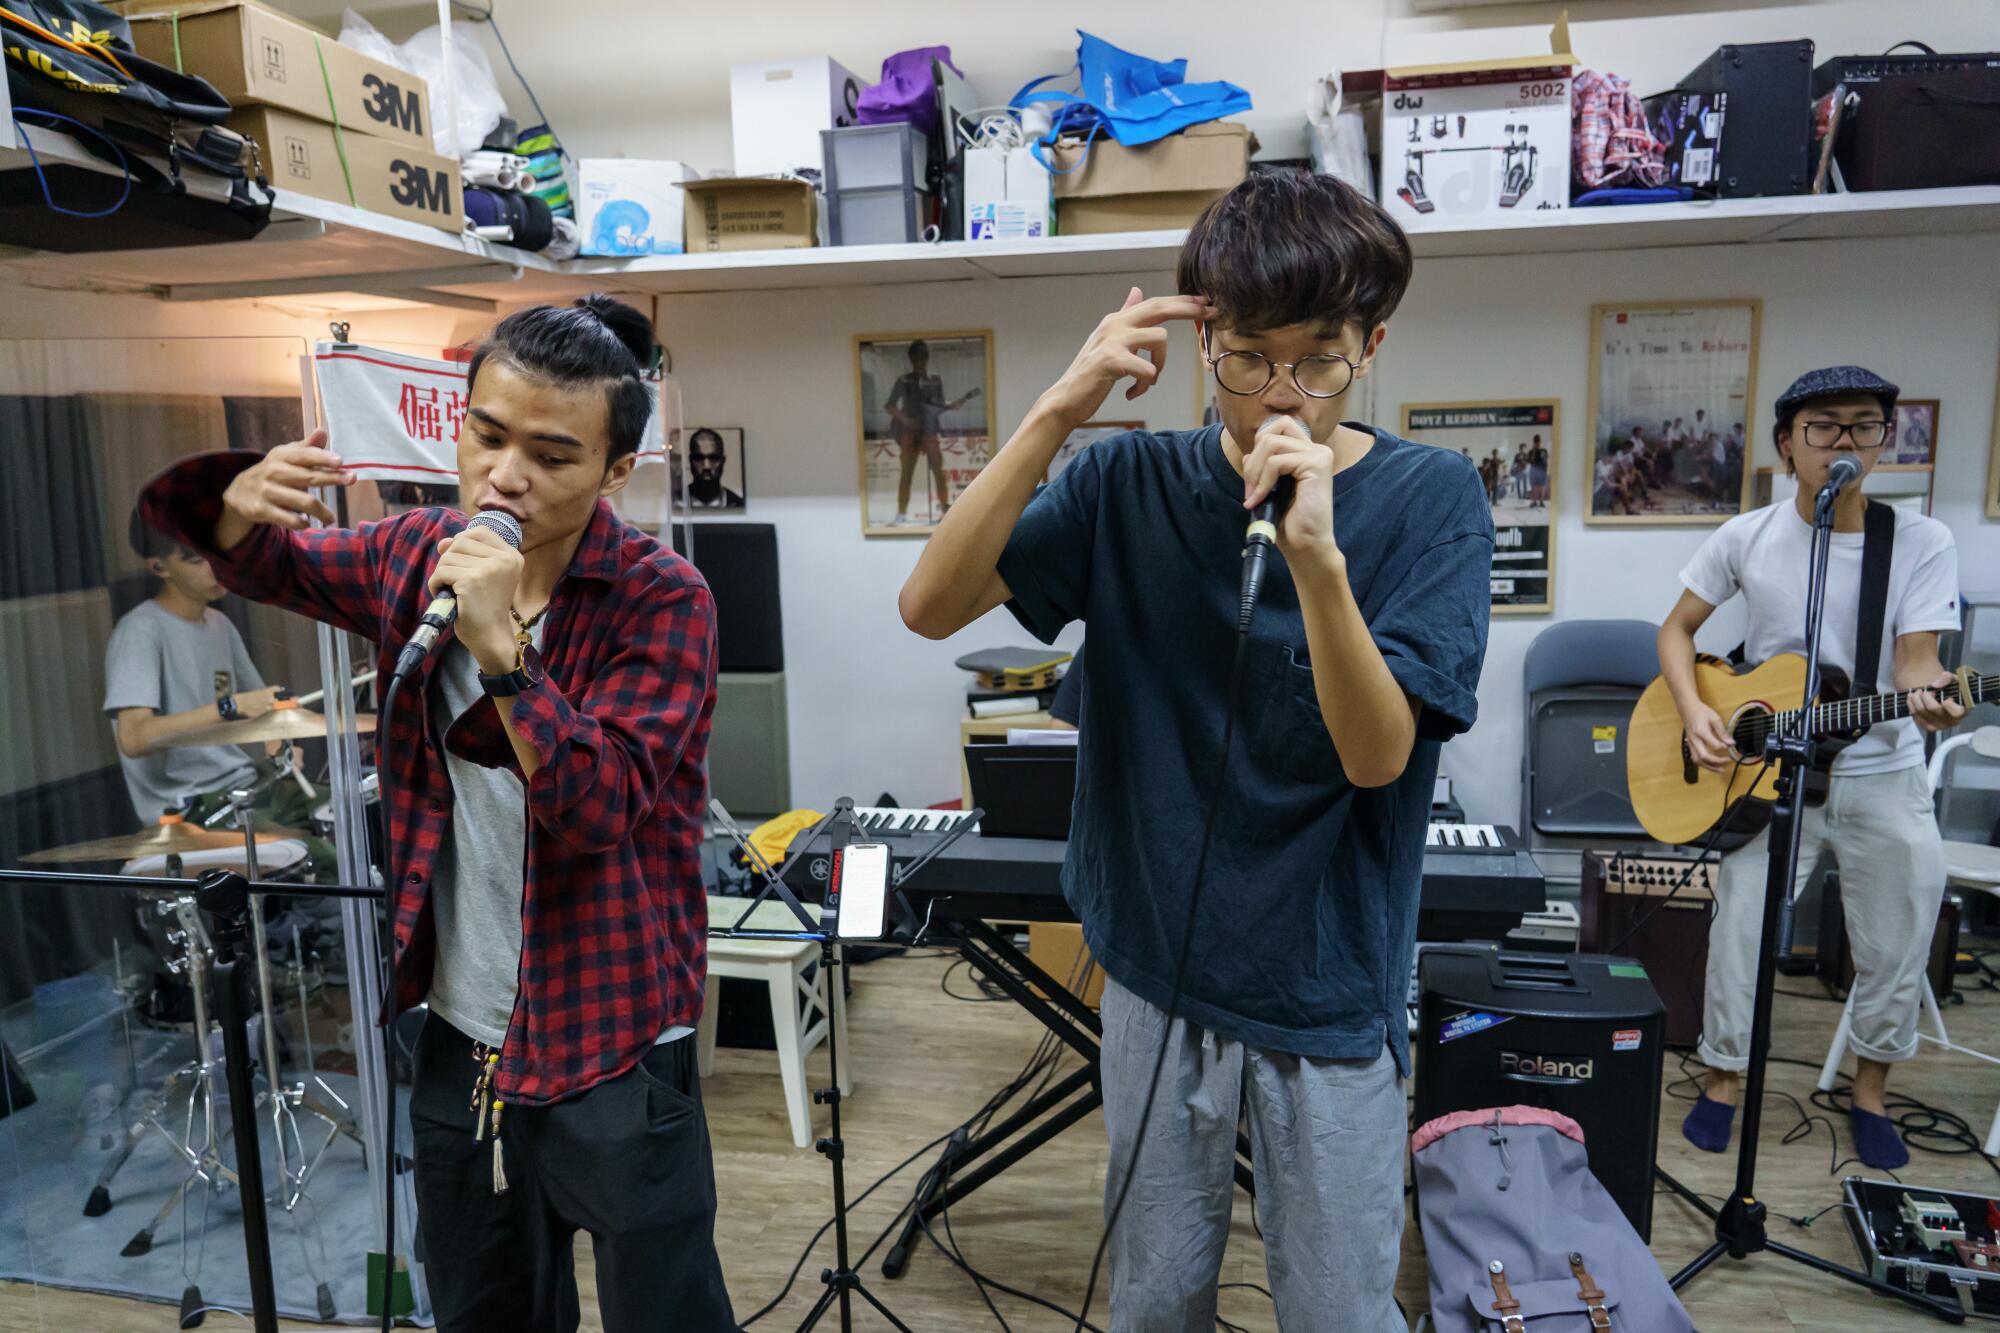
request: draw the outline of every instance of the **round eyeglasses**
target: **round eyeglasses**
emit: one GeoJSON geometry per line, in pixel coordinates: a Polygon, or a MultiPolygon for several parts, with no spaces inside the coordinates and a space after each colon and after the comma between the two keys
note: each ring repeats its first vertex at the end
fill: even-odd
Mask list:
{"type": "Polygon", "coordinates": [[[1259,353],[1250,351],[1229,351],[1204,357],[1221,388],[1234,395],[1249,396],[1263,392],[1274,379],[1279,368],[1289,371],[1298,390],[1306,396],[1325,399],[1338,397],[1350,386],[1356,374],[1355,364],[1340,354],[1313,355],[1291,363],[1275,362],[1259,353]]]}

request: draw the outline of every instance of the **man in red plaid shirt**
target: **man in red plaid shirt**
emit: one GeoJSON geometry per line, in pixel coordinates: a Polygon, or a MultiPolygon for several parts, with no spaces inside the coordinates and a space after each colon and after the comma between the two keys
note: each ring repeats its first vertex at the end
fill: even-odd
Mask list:
{"type": "Polygon", "coordinates": [[[197,455],[152,482],[141,502],[150,523],[206,555],[231,590],[365,636],[381,646],[384,679],[437,589],[454,589],[458,619],[396,698],[377,742],[389,793],[397,1007],[429,1001],[410,1097],[420,1231],[439,1330],[576,1330],[581,1314],[570,1249],[577,1230],[591,1233],[604,1329],[735,1330],[713,1238],[716,1193],[691,1035],[704,997],[706,917],[699,862],[709,722],[715,696],[714,617],[709,589],[689,563],[616,517],[606,500],[627,482],[651,405],[641,372],[653,355],[650,323],[633,308],[596,295],[567,308],[536,306],[502,320],[468,365],[468,415],[457,445],[461,496],[469,509],[504,509],[522,526],[519,551],[456,512],[425,508],[355,530],[309,526],[335,518],[310,490],[354,481],[322,433],[269,451],[197,455]]]}

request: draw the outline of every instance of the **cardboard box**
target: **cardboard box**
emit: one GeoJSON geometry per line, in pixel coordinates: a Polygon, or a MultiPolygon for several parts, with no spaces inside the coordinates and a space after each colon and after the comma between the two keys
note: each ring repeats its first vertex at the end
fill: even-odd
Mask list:
{"type": "Polygon", "coordinates": [[[812,58],[733,65],[730,72],[731,114],[735,175],[740,178],[824,170],[820,131],[854,125],[857,100],[866,82],[829,57],[812,58]]]}
{"type": "Polygon", "coordinates": [[[1717,92],[1673,92],[1646,98],[1643,103],[1648,128],[1655,139],[1667,144],[1665,156],[1669,184],[1687,186],[1707,194],[1715,191],[1722,174],[1722,135],[1726,117],[1727,93],[1717,92]]]}
{"type": "Polygon", "coordinates": [[[683,253],[685,196],[681,186],[699,175],[682,162],[621,159],[582,159],[577,162],[576,210],[581,237],[581,254],[588,256],[622,256],[683,253]]]}
{"type": "Polygon", "coordinates": [[[432,147],[428,92],[424,79],[346,48],[331,36],[258,5],[233,2],[189,5],[135,4],[126,10],[138,54],[174,68],[178,41],[179,67],[208,81],[235,106],[269,105],[328,123],[336,119],[349,135],[363,134],[429,151],[432,147]]]}
{"type": "Polygon", "coordinates": [[[1550,55],[1394,68],[1343,76],[1343,86],[1365,96],[1367,88],[1379,88],[1381,199],[1384,208],[1407,231],[1450,229],[1499,218],[1568,207],[1571,175],[1571,89],[1576,57],[1569,52],[1566,19],[1550,30],[1550,55]]]}
{"type": "Polygon", "coordinates": [[[682,187],[685,197],[685,248],[687,253],[700,253],[813,247],[818,241],[817,193],[810,182],[793,179],[731,177],[689,182],[682,187]]]}
{"type": "Polygon", "coordinates": [[[1038,238],[1053,233],[1052,176],[1034,157],[1031,148],[970,148],[963,153],[965,240],[1012,240],[1038,238]]]}
{"type": "Polygon", "coordinates": [[[265,172],[273,185],[313,197],[425,224],[453,234],[463,230],[464,220],[459,164],[439,154],[363,134],[343,132],[338,141],[332,124],[272,107],[252,107],[233,113],[227,124],[258,143],[265,172]]]}
{"type": "Polygon", "coordinates": [[[1135,149],[1103,140],[1084,146],[1057,146],[1050,155],[1058,173],[1051,177],[1058,231],[1066,235],[1184,227],[1192,223],[1206,205],[1245,179],[1256,140],[1247,127],[1229,122],[1207,122],[1135,149]]]}

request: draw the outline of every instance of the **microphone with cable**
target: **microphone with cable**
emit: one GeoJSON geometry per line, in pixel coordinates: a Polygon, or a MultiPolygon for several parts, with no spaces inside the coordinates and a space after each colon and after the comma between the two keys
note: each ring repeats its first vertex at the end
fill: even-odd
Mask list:
{"type": "Polygon", "coordinates": [[[1831,465],[1826,483],[1820,488],[1815,501],[1815,515],[1830,514],[1840,491],[1860,478],[1861,470],[1858,460],[1852,454],[1841,454],[1831,465]]]}
{"type": "MultiPolygon", "coordinates": [[[[399,655],[392,677],[396,680],[406,677],[420,665],[443,632],[455,619],[457,612],[456,595],[449,586],[439,591],[421,618],[419,626],[399,655]]],[[[487,509],[481,511],[470,520],[466,529],[484,528],[494,533],[512,549],[518,550],[522,540],[522,529],[514,516],[504,510],[487,509]]]]}
{"type": "MultiPolygon", "coordinates": [[[[1247,634],[1261,589],[1268,557],[1276,542],[1277,522],[1290,502],[1295,486],[1294,479],[1288,475],[1279,478],[1265,498],[1253,509],[1246,533],[1240,589],[1237,629],[1240,634],[1247,634]]],[[[1259,432],[1276,421],[1286,420],[1302,425],[1297,418],[1286,414],[1273,414],[1258,427],[1259,432]]]]}

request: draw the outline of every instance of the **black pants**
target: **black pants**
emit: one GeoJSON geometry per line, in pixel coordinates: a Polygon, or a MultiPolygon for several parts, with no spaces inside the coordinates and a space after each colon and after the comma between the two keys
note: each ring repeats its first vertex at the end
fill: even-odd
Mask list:
{"type": "Polygon", "coordinates": [[[507,1105],[501,1117],[506,1191],[494,1193],[492,1142],[475,1140],[471,1098],[477,1072],[471,1040],[434,1015],[425,1022],[417,1047],[411,1102],[419,1228],[439,1333],[574,1333],[581,1319],[571,1246],[578,1229],[593,1238],[599,1308],[605,1333],[733,1333],[737,1329],[713,1239],[716,1199],[708,1130],[700,1101],[693,1036],[652,1048],[632,1071],[547,1108],[507,1105]]]}

